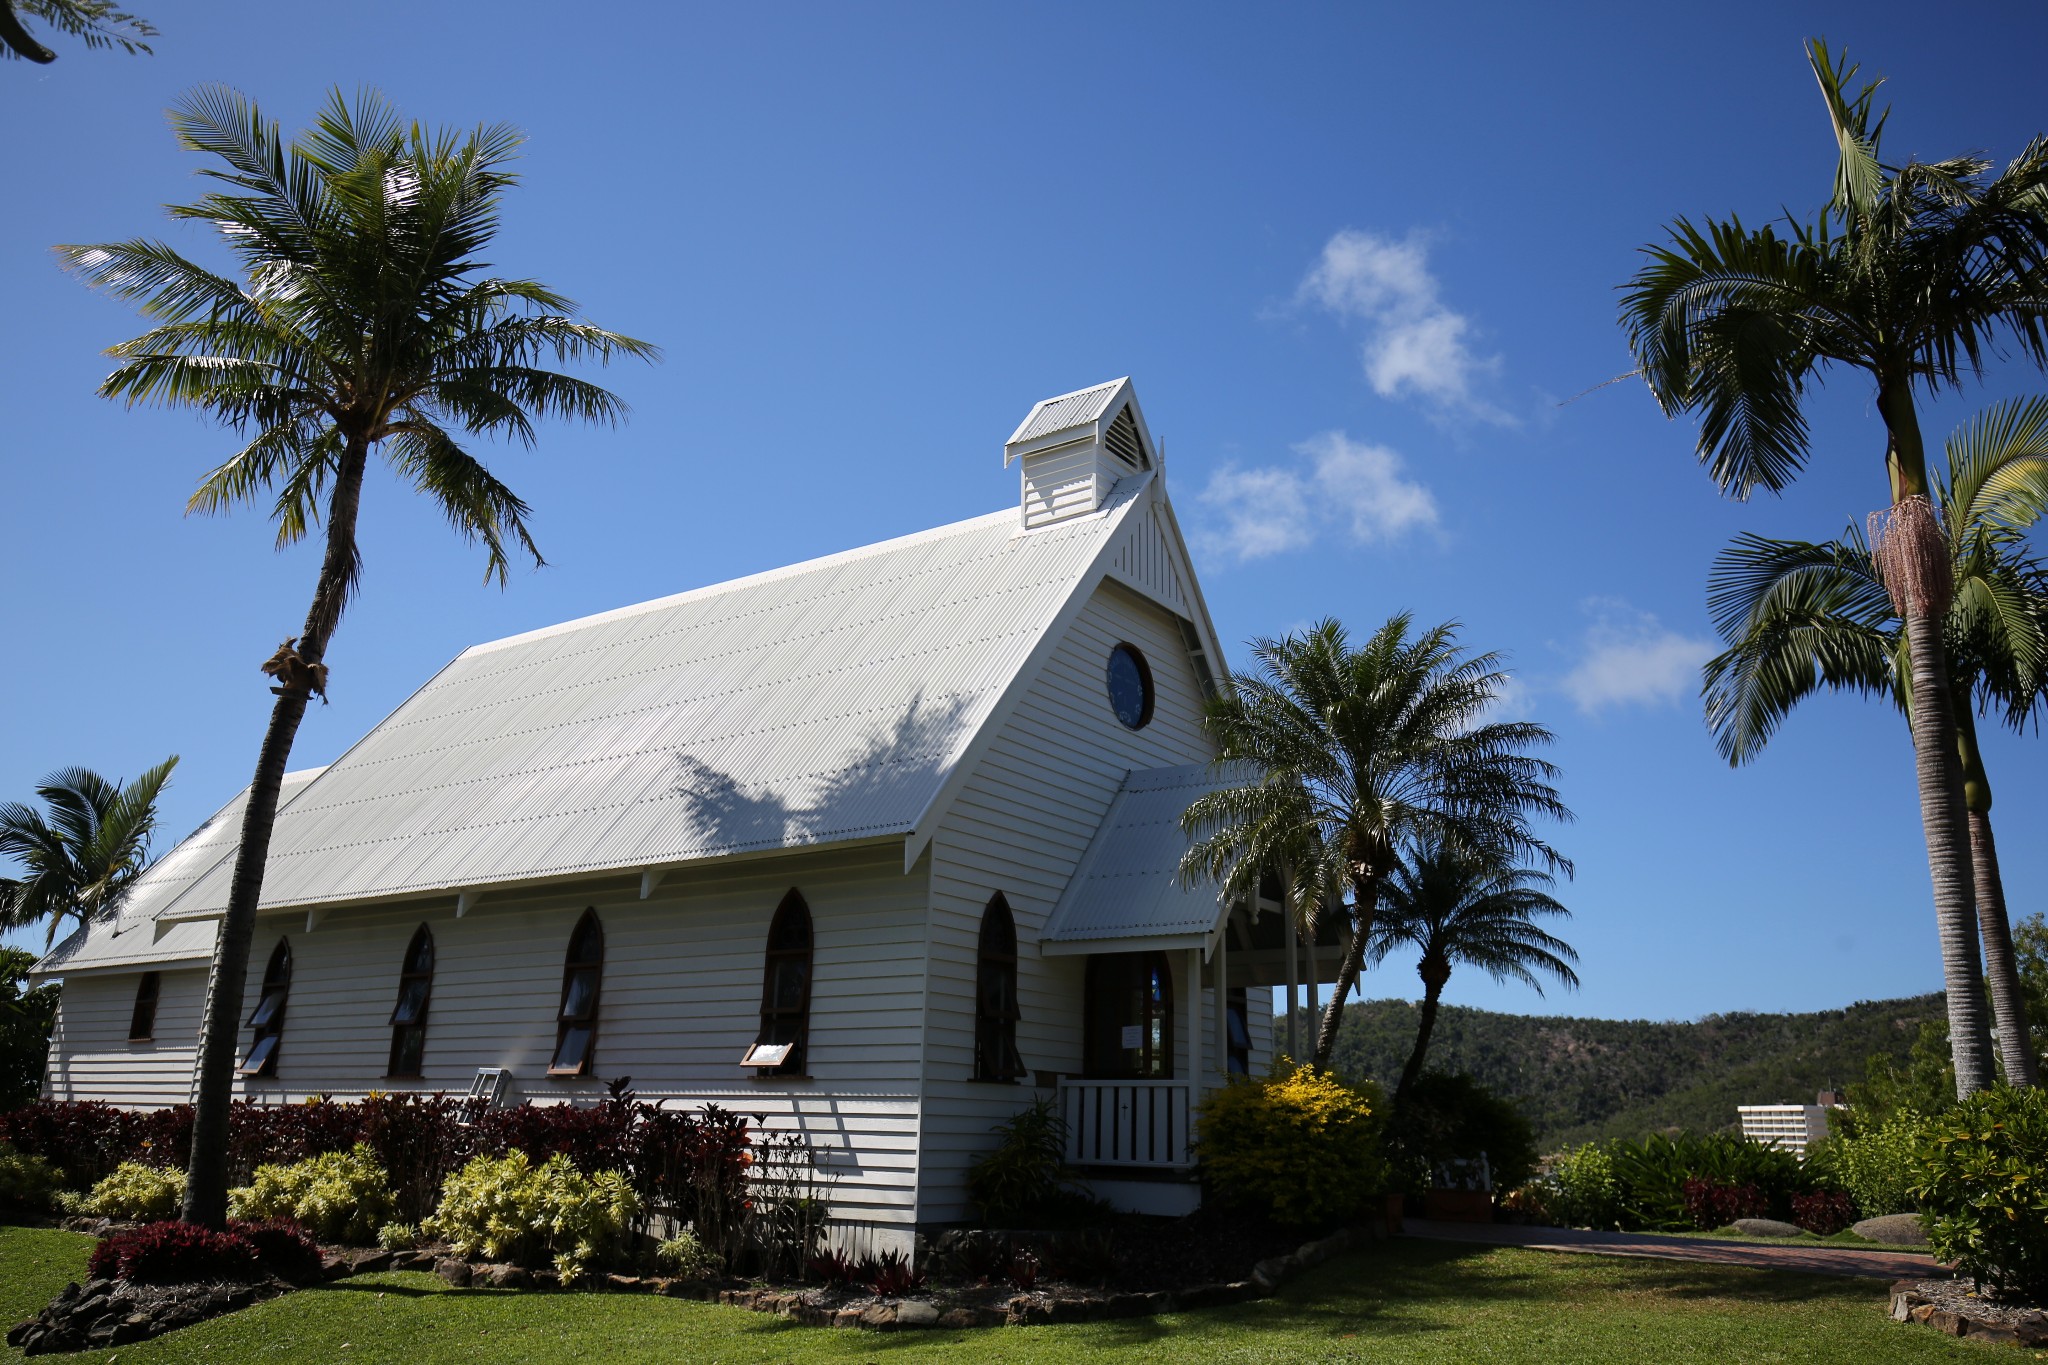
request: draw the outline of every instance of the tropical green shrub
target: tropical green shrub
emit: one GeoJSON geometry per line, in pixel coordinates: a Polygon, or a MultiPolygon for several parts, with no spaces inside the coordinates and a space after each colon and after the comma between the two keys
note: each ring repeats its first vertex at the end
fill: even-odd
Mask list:
{"type": "Polygon", "coordinates": [[[53,1205],[62,1183],[60,1172],[49,1162],[38,1156],[19,1152],[5,1143],[0,1143],[0,1212],[13,1211],[35,1214],[47,1212],[53,1205]]]}
{"type": "Polygon", "coordinates": [[[2000,1087],[1974,1094],[1926,1125],[1914,1150],[1919,1177],[1913,1191],[1920,1202],[1933,1253],[2001,1296],[2035,1303],[2048,1302],[2048,1093],[2036,1087],[2000,1087]]]}
{"type": "Polygon", "coordinates": [[[1407,1095],[1399,1100],[1387,1125],[1386,1142],[1396,1188],[1415,1193],[1441,1183],[1441,1172],[1460,1163],[1475,1163],[1484,1155],[1494,1191],[1509,1191],[1523,1184],[1536,1169],[1539,1153],[1531,1124],[1512,1102],[1495,1095],[1465,1074],[1430,1071],[1420,1075],[1407,1095]]]}
{"type": "Polygon", "coordinates": [[[84,1195],[60,1198],[59,1203],[68,1212],[120,1219],[147,1221],[175,1217],[181,1207],[186,1181],[185,1171],[145,1165],[131,1161],[122,1163],[84,1195]]]}
{"type": "Polygon", "coordinates": [[[1874,1126],[1866,1126],[1854,1136],[1830,1138],[1818,1145],[1808,1167],[1817,1165],[1850,1194],[1864,1217],[1913,1212],[1919,1207],[1911,1189],[1919,1178],[1915,1150],[1930,1120],[1911,1109],[1898,1109],[1874,1126]]]}
{"type": "Polygon", "coordinates": [[[413,1223],[392,1222],[385,1224],[377,1230],[376,1243],[380,1248],[393,1251],[411,1250],[420,1246],[424,1240],[420,1227],[413,1223]]]}
{"type": "Polygon", "coordinates": [[[1601,1144],[1589,1143],[1566,1152],[1556,1159],[1541,1200],[1542,1208],[1562,1226],[1610,1230],[1616,1227],[1621,1215],[1621,1187],[1609,1152],[1601,1144]]]}
{"type": "Polygon", "coordinates": [[[1620,1188],[1620,1220],[1626,1228],[1683,1231],[1696,1226],[1684,1192],[1688,1180],[1737,1189],[1754,1186],[1769,1217],[1784,1218],[1790,1213],[1790,1197],[1808,1188],[1797,1156],[1788,1150],[1727,1133],[1703,1134],[1683,1133],[1673,1138],[1656,1133],[1638,1143],[1616,1142],[1607,1147],[1620,1188]]]}
{"type": "Polygon", "coordinates": [[[565,1284],[574,1281],[614,1254],[628,1224],[638,1211],[639,1202],[625,1176],[615,1170],[586,1175],[559,1152],[537,1167],[522,1150],[501,1157],[477,1157],[446,1180],[439,1208],[423,1227],[427,1234],[447,1239],[458,1255],[532,1266],[549,1257],[565,1284]]]}
{"type": "Polygon", "coordinates": [[[708,1280],[720,1275],[724,1269],[722,1258],[711,1248],[702,1243],[691,1230],[685,1229],[658,1244],[656,1255],[658,1264],[678,1278],[685,1280],[708,1280]]]}
{"type": "Polygon", "coordinates": [[[1352,1219],[1384,1186],[1387,1165],[1380,1149],[1379,1103],[1375,1091],[1348,1086],[1330,1074],[1284,1064],[1265,1080],[1238,1078],[1206,1098],[1199,1115],[1196,1148],[1206,1189],[1217,1201],[1295,1227],[1352,1219]]]}
{"type": "Polygon", "coordinates": [[[997,1146],[971,1166],[967,1175],[968,1194],[987,1224],[1002,1227],[1035,1226],[1049,1221],[1047,1215],[1077,1195],[1063,1162],[1067,1133],[1065,1123],[1050,1100],[1041,1098],[992,1130],[1000,1136],[997,1146]]]}
{"type": "Polygon", "coordinates": [[[388,1177],[368,1145],[359,1143],[347,1152],[330,1152],[288,1165],[257,1166],[250,1185],[229,1191],[230,1218],[252,1221],[280,1219],[293,1220],[321,1241],[368,1244],[394,1211],[388,1177]]]}

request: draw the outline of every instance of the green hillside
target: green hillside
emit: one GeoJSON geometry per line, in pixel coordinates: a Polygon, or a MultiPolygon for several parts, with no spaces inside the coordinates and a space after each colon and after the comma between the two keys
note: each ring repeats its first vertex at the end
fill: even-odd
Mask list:
{"type": "MultiPolygon", "coordinates": [[[[1882,1052],[1904,1059],[1922,1020],[1942,1014],[1943,998],[1939,993],[1806,1014],[1726,1014],[1688,1022],[1625,1021],[1513,1015],[1446,1005],[1439,1014],[1429,1056],[1431,1068],[1463,1072],[1522,1106],[1546,1148],[1606,1137],[1635,1137],[1670,1127],[1705,1131],[1735,1127],[1737,1104],[1811,1102],[1817,1091],[1860,1082],[1870,1054],[1882,1052]]],[[[1403,1000],[1378,1000],[1347,1008],[1332,1065],[1345,1076],[1376,1079],[1391,1088],[1414,1042],[1418,1006],[1403,1000]]]]}

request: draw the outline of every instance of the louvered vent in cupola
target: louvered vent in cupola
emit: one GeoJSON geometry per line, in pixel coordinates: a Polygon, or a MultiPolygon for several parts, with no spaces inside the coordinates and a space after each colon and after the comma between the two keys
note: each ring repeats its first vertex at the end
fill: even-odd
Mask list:
{"type": "Polygon", "coordinates": [[[1022,512],[1026,528],[1049,524],[1098,510],[1120,480],[1155,467],[1155,450],[1128,377],[1041,401],[1033,407],[1005,445],[1005,462],[1022,462],[1022,512]]]}

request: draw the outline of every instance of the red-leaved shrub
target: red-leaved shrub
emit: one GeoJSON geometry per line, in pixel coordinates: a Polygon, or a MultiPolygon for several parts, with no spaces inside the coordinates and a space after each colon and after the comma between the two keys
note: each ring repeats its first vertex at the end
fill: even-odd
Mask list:
{"type": "Polygon", "coordinates": [[[1821,1190],[1806,1194],[1794,1194],[1791,1198],[1794,1222],[1800,1227],[1819,1236],[1830,1236],[1851,1226],[1856,1220],[1856,1209],[1852,1196],[1840,1190],[1821,1190]]]}
{"type": "Polygon", "coordinates": [[[317,1244],[297,1223],[288,1219],[230,1222],[229,1231],[249,1242],[254,1249],[263,1270],[290,1283],[305,1284],[319,1281],[322,1277],[322,1255],[317,1244]]]}
{"type": "Polygon", "coordinates": [[[1687,1213],[1696,1229],[1707,1230],[1723,1227],[1739,1219],[1768,1217],[1769,1202],[1756,1185],[1734,1186],[1697,1178],[1684,1181],[1683,1194],[1687,1213]]]}
{"type": "Polygon", "coordinates": [[[117,1278],[146,1283],[163,1284],[222,1281],[252,1282],[262,1278],[257,1250],[247,1238],[231,1232],[216,1232],[197,1225],[167,1220],[116,1233],[100,1241],[90,1257],[89,1272],[94,1278],[117,1278]]]}

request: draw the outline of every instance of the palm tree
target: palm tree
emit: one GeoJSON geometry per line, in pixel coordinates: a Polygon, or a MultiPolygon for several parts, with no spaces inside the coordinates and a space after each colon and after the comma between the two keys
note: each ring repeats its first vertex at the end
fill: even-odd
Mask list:
{"type": "Polygon", "coordinates": [[[1580,984],[1571,964],[1578,960],[1574,948],[1533,923],[1540,916],[1569,916],[1569,911],[1544,890],[1554,882],[1546,872],[1513,866],[1441,839],[1425,837],[1412,846],[1382,884],[1380,920],[1367,951],[1367,964],[1376,966],[1391,951],[1404,944],[1421,951],[1417,969],[1425,988],[1415,1044],[1401,1074],[1394,1099],[1405,1099],[1421,1075],[1443,992],[1455,963],[1478,967],[1498,981],[1516,980],[1542,993],[1541,975],[1550,975],[1573,990],[1580,984]]]}
{"type": "Polygon", "coordinates": [[[1569,874],[1570,864],[1533,832],[1532,817],[1571,818],[1552,785],[1558,770],[1527,751],[1553,741],[1549,730],[1534,723],[1485,721],[1506,680],[1493,653],[1464,657],[1450,623],[1410,636],[1411,617],[1394,616],[1356,650],[1340,623],[1327,619],[1302,634],[1252,642],[1257,672],[1233,675],[1205,716],[1218,751],[1217,770],[1237,780],[1193,801],[1181,821],[1193,840],[1180,866],[1184,881],[1215,880],[1228,900],[1254,896],[1262,868],[1282,868],[1287,909],[1311,936],[1324,914],[1343,913],[1351,934],[1317,1037],[1313,1065],[1327,1068],[1346,998],[1362,970],[1384,884],[1398,865],[1397,851],[1406,840],[1436,838],[1496,850],[1513,861],[1529,856],[1569,874]]]}
{"type": "Polygon", "coordinates": [[[174,755],[124,786],[82,766],[62,769],[45,777],[36,790],[48,814],[19,802],[0,803],[0,854],[18,862],[22,876],[0,880],[0,929],[24,928],[46,919],[46,950],[57,941],[61,927],[74,920],[79,929],[114,913],[129,884],[146,867],[157,802],[179,758],[174,755]]]}
{"type": "Polygon", "coordinates": [[[1910,662],[1911,718],[1922,819],[1943,953],[1958,1089],[1966,1095],[1991,1083],[1992,1070],[1977,954],[1972,877],[1941,621],[1951,596],[1950,557],[1930,502],[1931,489],[1916,408],[1917,393],[1956,385],[2004,345],[2048,366],[2048,141],[2038,137],[2000,173],[1979,156],[1892,166],[1879,157],[1884,115],[1872,113],[1876,82],[1850,91],[1856,75],[1816,40],[1807,50],[1832,123],[1839,159],[1831,196],[1815,224],[1751,230],[1737,220],[1673,223],[1669,245],[1645,247],[1649,259],[1628,286],[1621,318],[1642,373],[1666,414],[1699,414],[1698,453],[1723,491],[1740,499],[1760,487],[1777,492],[1793,480],[1808,456],[1808,430],[1800,405],[1808,386],[1834,366],[1867,374],[1886,430],[1890,509],[1874,521],[1874,559],[1905,626],[1910,662]]]}
{"type": "Polygon", "coordinates": [[[0,0],[0,59],[22,59],[41,64],[53,63],[57,54],[39,43],[19,19],[21,14],[33,15],[65,34],[81,38],[88,49],[119,48],[130,54],[152,52],[143,39],[158,34],[148,22],[118,9],[108,0],[0,0]]]}
{"type": "MultiPolygon", "coordinates": [[[[1977,741],[1975,715],[1996,702],[2017,729],[2039,708],[2048,676],[2048,571],[2026,555],[2024,532],[2048,505],[2048,398],[1997,405],[1951,436],[1946,446],[1947,478],[1935,481],[1935,502],[1951,557],[1952,599],[1943,625],[1948,688],[1955,710],[1977,915],[2006,1080],[2015,1085],[2039,1083],[1990,819],[1992,792],[1977,741]]],[[[1704,693],[1708,725],[1731,766],[1753,760],[1797,703],[1821,687],[1890,696],[1903,712],[1911,707],[1910,662],[1901,623],[1863,536],[1852,525],[1841,539],[1824,545],[1743,535],[1719,556],[1710,579],[1710,604],[1727,649],[1707,665],[1704,693]]]]}
{"type": "Polygon", "coordinates": [[[553,415],[614,424],[626,411],[622,400],[595,384],[539,367],[541,362],[657,356],[654,346],[578,320],[574,303],[535,281],[491,276],[480,254],[491,244],[521,135],[503,124],[459,134],[408,125],[374,92],[349,105],[336,91],[308,131],[288,143],[241,94],[216,86],[186,96],[170,116],[181,145],[224,162],[203,172],[230,187],[168,212],[212,225],[241,265],[240,284],[149,240],[58,248],[70,269],[116,296],[136,302],[156,326],[109,352],[121,361],[99,390],[110,399],[201,408],[248,439],[243,448],[204,478],[188,505],[209,512],[268,497],[280,547],[324,524],[325,550],[305,624],[262,667],[278,684],[249,795],[209,987],[202,1040],[186,1218],[214,1227],[225,1221],[226,1125],[248,953],[282,776],[311,694],[326,692],[326,650],[361,570],[356,525],[367,463],[374,450],[403,484],[431,500],[458,533],[486,550],[486,578],[504,583],[512,553],[543,563],[527,527],[528,506],[464,447],[464,437],[506,436],[530,447],[536,418],[553,415]]]}

